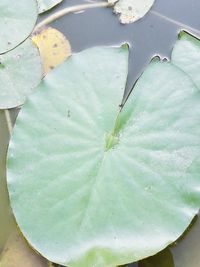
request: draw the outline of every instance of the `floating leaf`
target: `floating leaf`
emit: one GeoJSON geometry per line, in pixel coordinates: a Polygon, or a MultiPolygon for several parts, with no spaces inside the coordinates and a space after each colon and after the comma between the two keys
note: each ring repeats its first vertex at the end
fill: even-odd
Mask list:
{"type": "Polygon", "coordinates": [[[114,4],[115,4],[114,8],[114,12],[117,14],[120,14],[120,21],[125,24],[127,23],[131,23],[136,21],[143,17],[151,8],[155,1],[155,0],[112,0],[108,0],[109,3],[114,4]]]}
{"type": "Polygon", "coordinates": [[[132,94],[119,115],[117,116],[126,81],[128,61],[128,53],[125,45],[121,48],[93,48],[73,56],[46,76],[35,93],[25,104],[17,120],[8,155],[8,185],[12,207],[19,225],[30,244],[43,255],[50,260],[69,267],[112,267],[139,260],[155,254],[177,239],[187,227],[198,210],[200,205],[199,189],[200,185],[200,138],[200,93],[187,75],[172,64],[159,62],[154,59],[136,85],[132,94]]]}
{"type": "Polygon", "coordinates": [[[0,54],[7,51],[12,49],[26,39],[30,34],[35,24],[37,17],[37,5],[36,0],[20,0],[16,1],[4,0],[0,0],[0,23],[1,27],[0,36],[0,54]]]}
{"type": "Polygon", "coordinates": [[[172,254],[169,249],[166,249],[164,250],[152,257],[147,258],[140,262],[139,263],[139,267],[174,267],[174,262],[172,254]]]}
{"type": "Polygon", "coordinates": [[[39,13],[42,13],[52,8],[63,1],[64,0],[36,0],[38,1],[39,13]]]}
{"type": "Polygon", "coordinates": [[[71,55],[71,49],[69,41],[68,41],[62,33],[55,29],[50,27],[43,29],[40,31],[35,33],[32,38],[33,42],[36,44],[39,49],[43,64],[44,74],[46,74],[52,69],[61,63],[67,58],[71,55]]]}
{"type": "Polygon", "coordinates": [[[199,74],[200,66],[200,41],[196,38],[189,34],[185,32],[181,32],[179,36],[179,40],[177,41],[172,54],[172,62],[188,74],[199,88],[200,88],[200,72],[199,74]]]}
{"type": "Polygon", "coordinates": [[[48,267],[48,262],[43,258],[39,255],[34,252],[28,245],[25,240],[20,233],[16,230],[11,236],[8,241],[1,256],[0,257],[0,267],[48,267]]]}
{"type": "Polygon", "coordinates": [[[41,80],[42,75],[42,71],[41,62],[38,50],[29,38],[24,43],[15,49],[7,53],[0,56],[0,109],[12,108],[23,104],[26,98],[35,88],[41,80]]]}

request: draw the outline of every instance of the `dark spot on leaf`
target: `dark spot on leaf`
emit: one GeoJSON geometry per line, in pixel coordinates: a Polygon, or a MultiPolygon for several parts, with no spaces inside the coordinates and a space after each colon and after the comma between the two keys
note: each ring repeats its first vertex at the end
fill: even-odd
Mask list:
{"type": "Polygon", "coordinates": [[[8,45],[11,45],[11,42],[7,42],[8,45]]]}
{"type": "Polygon", "coordinates": [[[44,26],[42,27],[41,27],[35,31],[33,32],[32,36],[35,36],[39,34],[47,28],[48,27],[44,26]]]}
{"type": "Polygon", "coordinates": [[[53,46],[54,48],[58,47],[58,46],[56,42],[53,46]]]}
{"type": "Polygon", "coordinates": [[[129,11],[132,11],[132,7],[130,5],[128,8],[129,11]]]}
{"type": "Polygon", "coordinates": [[[0,63],[0,69],[6,68],[5,67],[4,63],[3,65],[1,61],[0,63]]]}
{"type": "Polygon", "coordinates": [[[54,69],[54,66],[50,66],[50,69],[54,69]]]}
{"type": "Polygon", "coordinates": [[[68,110],[67,113],[67,117],[70,118],[71,114],[70,110],[68,110]]]}

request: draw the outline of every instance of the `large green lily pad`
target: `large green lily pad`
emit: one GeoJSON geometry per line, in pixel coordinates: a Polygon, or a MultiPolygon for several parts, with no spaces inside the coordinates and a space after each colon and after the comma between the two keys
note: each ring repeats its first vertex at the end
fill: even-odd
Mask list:
{"type": "Polygon", "coordinates": [[[0,54],[12,49],[23,41],[29,36],[32,31],[36,21],[37,17],[38,9],[36,0],[17,0],[13,1],[9,0],[0,0],[0,28],[1,26],[0,35],[0,54]]]}
{"type": "Polygon", "coordinates": [[[17,221],[23,233],[32,246],[51,261],[70,267],[112,267],[139,260],[156,253],[177,239],[189,225],[200,206],[200,174],[200,92],[187,75],[172,64],[153,60],[138,82],[132,94],[119,115],[119,106],[121,102],[126,81],[128,61],[128,53],[127,46],[121,48],[93,48],[75,55],[49,74],[41,83],[38,89],[24,105],[18,117],[8,153],[8,185],[11,203],[17,221]]]}
{"type": "Polygon", "coordinates": [[[12,108],[23,104],[27,96],[32,93],[36,86],[40,83],[42,76],[42,67],[39,52],[35,45],[34,45],[30,39],[27,39],[25,42],[15,49],[0,56],[0,109],[12,108]]]}
{"type": "Polygon", "coordinates": [[[39,9],[39,13],[42,13],[52,8],[64,0],[37,0],[38,2],[39,9]]]}

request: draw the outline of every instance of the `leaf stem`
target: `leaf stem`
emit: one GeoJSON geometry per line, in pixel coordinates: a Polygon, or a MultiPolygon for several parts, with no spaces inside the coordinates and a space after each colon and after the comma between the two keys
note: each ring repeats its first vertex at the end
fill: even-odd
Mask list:
{"type": "Polygon", "coordinates": [[[10,112],[7,108],[4,112],[5,112],[5,116],[7,124],[9,135],[11,136],[13,128],[12,124],[11,115],[10,117],[10,112]]]}
{"type": "Polygon", "coordinates": [[[104,2],[100,2],[98,3],[91,3],[78,5],[65,8],[51,15],[36,25],[34,32],[48,24],[49,24],[67,14],[81,11],[87,9],[101,7],[109,7],[114,5],[112,3],[104,2]]]}
{"type": "Polygon", "coordinates": [[[173,19],[162,14],[153,10],[151,10],[150,13],[152,13],[152,14],[172,23],[176,25],[185,30],[188,30],[198,34],[199,36],[200,34],[200,30],[189,26],[190,25],[185,24],[173,19]]]}

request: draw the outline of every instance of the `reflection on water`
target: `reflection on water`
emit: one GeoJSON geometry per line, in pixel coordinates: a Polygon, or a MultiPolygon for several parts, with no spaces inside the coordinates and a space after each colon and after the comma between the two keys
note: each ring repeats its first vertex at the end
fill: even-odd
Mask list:
{"type": "MultiPolygon", "coordinates": [[[[127,89],[129,91],[133,84],[148,63],[150,58],[158,53],[161,57],[170,57],[171,49],[177,37],[177,33],[182,29],[187,29],[200,37],[200,19],[199,15],[200,5],[200,0],[166,0],[157,0],[152,12],[151,12],[143,19],[134,24],[124,26],[120,24],[117,17],[113,15],[111,9],[96,9],[88,11],[78,15],[73,14],[66,16],[53,25],[66,35],[72,46],[73,51],[79,51],[95,45],[110,45],[122,43],[126,41],[131,44],[130,55],[129,74],[128,78],[127,89]],[[179,20],[179,24],[175,24],[175,20],[179,20]],[[157,13],[161,14],[162,16],[155,15],[157,13]],[[167,16],[167,20],[164,16],[167,16]]],[[[155,256],[141,262],[128,265],[130,267],[200,267],[200,220],[198,219],[184,237],[179,240],[178,244],[170,248],[171,253],[167,250],[155,256]]],[[[10,209],[6,185],[5,170],[6,154],[9,137],[8,129],[6,123],[4,111],[0,111],[0,252],[11,234],[16,228],[15,222],[10,209]]],[[[68,5],[72,5],[72,1],[63,1],[63,4],[57,7],[56,10],[68,5]]],[[[11,110],[11,116],[13,123],[17,114],[18,110],[11,110]]],[[[83,3],[83,0],[73,0],[73,4],[83,3]]]]}

